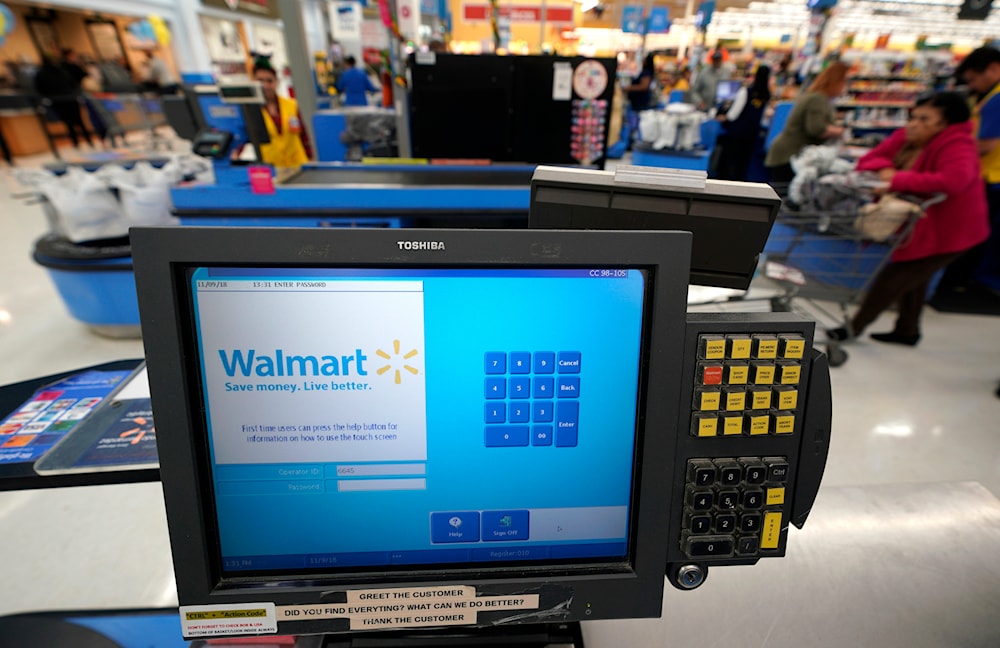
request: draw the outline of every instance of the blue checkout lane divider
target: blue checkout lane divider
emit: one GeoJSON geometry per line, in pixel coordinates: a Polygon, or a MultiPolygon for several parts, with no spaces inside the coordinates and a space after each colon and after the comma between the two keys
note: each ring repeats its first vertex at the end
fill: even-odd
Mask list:
{"type": "Polygon", "coordinates": [[[199,186],[172,189],[171,193],[174,209],[187,211],[210,210],[232,212],[248,212],[244,216],[253,217],[253,212],[263,210],[327,212],[332,209],[343,210],[356,210],[360,214],[374,210],[417,210],[432,213],[437,210],[517,210],[527,212],[530,202],[530,187],[463,188],[431,187],[422,188],[408,187],[388,190],[384,187],[359,188],[355,187],[278,188],[274,194],[254,194],[239,187],[227,186],[199,186]]]}

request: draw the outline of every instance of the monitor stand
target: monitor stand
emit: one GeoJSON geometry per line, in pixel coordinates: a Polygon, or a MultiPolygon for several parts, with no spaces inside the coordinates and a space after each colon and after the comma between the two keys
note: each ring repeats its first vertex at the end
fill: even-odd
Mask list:
{"type": "Polygon", "coordinates": [[[325,635],[316,645],[320,648],[453,648],[484,646],[494,648],[584,648],[580,622],[542,624],[501,626],[481,628],[455,628],[431,630],[415,630],[325,635]]]}

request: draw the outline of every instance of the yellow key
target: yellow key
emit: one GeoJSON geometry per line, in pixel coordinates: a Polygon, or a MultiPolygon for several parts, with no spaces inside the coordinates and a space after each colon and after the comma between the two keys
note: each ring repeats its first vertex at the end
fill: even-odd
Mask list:
{"type": "Polygon", "coordinates": [[[747,383],[749,375],[749,367],[746,365],[732,365],[728,367],[728,384],[739,385],[743,385],[747,383]]]}
{"type": "Polygon", "coordinates": [[[761,549],[778,549],[780,538],[782,513],[779,512],[767,512],[764,516],[760,546],[761,549]]]}
{"type": "Polygon", "coordinates": [[[756,340],[757,346],[757,352],[755,357],[761,359],[774,359],[777,357],[778,349],[778,340],[775,338],[759,338],[756,340]]]}
{"type": "Polygon", "coordinates": [[[797,365],[786,365],[781,367],[781,384],[799,384],[801,373],[801,366],[797,365]]]}
{"type": "Polygon", "coordinates": [[[741,435],[743,430],[743,415],[738,416],[728,416],[723,418],[723,436],[741,435]]]}
{"type": "Polygon", "coordinates": [[[701,437],[712,437],[717,436],[718,420],[715,416],[703,417],[695,420],[696,428],[696,436],[701,437]]]}
{"type": "Polygon", "coordinates": [[[791,359],[802,359],[804,354],[805,344],[805,340],[798,338],[786,338],[784,341],[784,358],[791,359]]]}
{"type": "Polygon", "coordinates": [[[794,431],[795,415],[779,415],[775,417],[775,434],[792,434],[794,431]]]}
{"type": "Polygon", "coordinates": [[[798,390],[786,390],[777,392],[778,403],[777,406],[779,410],[794,410],[797,406],[797,400],[798,390]]]}
{"type": "Polygon", "coordinates": [[[785,487],[767,488],[766,501],[766,506],[772,506],[784,504],[785,494],[785,487]]]}
{"type": "Polygon", "coordinates": [[[720,336],[719,338],[711,337],[702,337],[703,352],[705,359],[725,359],[726,340],[720,336]]]}
{"type": "Polygon", "coordinates": [[[769,409],[771,402],[771,390],[765,391],[755,391],[751,392],[752,396],[752,400],[751,409],[757,410],[762,409],[769,409]]]}
{"type": "Polygon", "coordinates": [[[749,337],[735,337],[729,339],[730,347],[730,359],[749,359],[751,354],[751,341],[749,337]]]}
{"type": "Polygon", "coordinates": [[[775,365],[757,365],[755,368],[754,383],[760,385],[768,385],[773,384],[775,375],[775,365]]]}
{"type": "Polygon", "coordinates": [[[726,411],[741,411],[745,408],[746,392],[740,391],[733,391],[731,392],[727,392],[726,397],[726,411]]]}
{"type": "Polygon", "coordinates": [[[770,415],[761,415],[759,416],[748,416],[748,422],[749,432],[751,436],[758,435],[767,435],[770,427],[770,415]]]}
{"type": "Polygon", "coordinates": [[[717,391],[701,391],[698,409],[702,411],[716,411],[720,409],[721,401],[721,392],[717,391]]]}

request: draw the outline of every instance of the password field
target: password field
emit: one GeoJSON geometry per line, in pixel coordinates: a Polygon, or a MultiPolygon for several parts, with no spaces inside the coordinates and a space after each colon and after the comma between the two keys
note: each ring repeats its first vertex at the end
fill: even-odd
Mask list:
{"type": "Polygon", "coordinates": [[[342,492],[373,491],[418,490],[426,490],[426,478],[413,478],[411,479],[363,479],[341,480],[337,481],[337,491],[342,492]]]}

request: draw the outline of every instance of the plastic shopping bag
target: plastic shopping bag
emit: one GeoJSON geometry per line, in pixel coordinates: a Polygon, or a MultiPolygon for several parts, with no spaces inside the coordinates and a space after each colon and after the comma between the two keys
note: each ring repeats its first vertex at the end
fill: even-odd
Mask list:
{"type": "Polygon", "coordinates": [[[152,226],[177,224],[178,220],[171,215],[170,187],[180,179],[182,173],[178,165],[171,162],[159,169],[152,167],[148,162],[137,162],[130,171],[110,164],[101,171],[108,184],[118,190],[122,211],[128,226],[152,226]]]}
{"type": "Polygon", "coordinates": [[[128,225],[118,201],[100,176],[75,167],[69,167],[64,175],[58,176],[47,171],[36,171],[18,176],[23,184],[33,187],[48,200],[50,224],[53,232],[75,243],[127,236],[128,225]]]}

